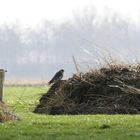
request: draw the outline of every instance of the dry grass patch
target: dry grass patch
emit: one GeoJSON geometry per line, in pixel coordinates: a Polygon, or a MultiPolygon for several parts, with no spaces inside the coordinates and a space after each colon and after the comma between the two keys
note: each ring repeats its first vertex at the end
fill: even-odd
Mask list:
{"type": "Polygon", "coordinates": [[[3,122],[11,120],[19,120],[19,118],[11,113],[10,112],[8,109],[8,108],[4,103],[0,102],[0,122],[3,122]]]}

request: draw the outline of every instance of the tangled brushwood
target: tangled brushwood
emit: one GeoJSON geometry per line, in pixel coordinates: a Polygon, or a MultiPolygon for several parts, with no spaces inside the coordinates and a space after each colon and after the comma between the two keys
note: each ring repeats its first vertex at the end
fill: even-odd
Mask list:
{"type": "Polygon", "coordinates": [[[50,87],[49,91],[42,96],[39,103],[36,107],[34,111],[35,113],[58,114],[140,114],[140,65],[134,66],[113,65],[108,68],[102,68],[98,70],[91,71],[87,73],[81,73],[78,75],[73,75],[73,77],[68,79],[69,80],[62,80],[59,82],[54,84],[50,87]]]}

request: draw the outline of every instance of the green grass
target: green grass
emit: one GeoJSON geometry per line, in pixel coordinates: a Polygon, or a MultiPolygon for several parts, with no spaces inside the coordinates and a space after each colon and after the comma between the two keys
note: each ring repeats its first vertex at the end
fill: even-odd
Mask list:
{"type": "Polygon", "coordinates": [[[47,115],[41,115],[35,114],[31,112],[34,108],[35,104],[37,104],[38,100],[42,93],[48,89],[45,87],[5,87],[5,94],[4,100],[13,112],[22,119],[19,121],[12,121],[0,124],[0,140],[125,140],[140,140],[140,115],[77,115],[73,116],[69,115],[61,115],[57,116],[47,115]]]}

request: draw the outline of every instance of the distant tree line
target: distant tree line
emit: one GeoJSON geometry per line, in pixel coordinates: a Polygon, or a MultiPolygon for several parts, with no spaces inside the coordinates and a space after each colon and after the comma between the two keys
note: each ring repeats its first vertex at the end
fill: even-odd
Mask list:
{"type": "Polygon", "coordinates": [[[47,78],[52,76],[58,69],[64,68],[67,76],[75,72],[75,68],[72,60],[72,56],[75,56],[76,60],[79,65],[80,70],[84,70],[89,67],[98,65],[101,61],[102,64],[108,52],[116,59],[118,59],[121,61],[126,61],[131,62],[135,59],[139,60],[139,55],[140,51],[139,46],[140,31],[140,27],[133,24],[125,20],[123,20],[115,16],[112,18],[106,18],[101,22],[97,22],[96,15],[92,13],[88,14],[89,15],[76,16],[72,22],[68,21],[60,25],[58,25],[48,21],[44,21],[42,27],[38,29],[21,29],[19,25],[13,25],[9,26],[5,25],[0,27],[0,67],[8,70],[8,78],[37,78],[47,78]]]}

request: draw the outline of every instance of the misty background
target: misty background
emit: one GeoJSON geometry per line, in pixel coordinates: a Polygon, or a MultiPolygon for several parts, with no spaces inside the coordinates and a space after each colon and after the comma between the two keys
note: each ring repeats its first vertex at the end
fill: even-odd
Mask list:
{"type": "Polygon", "coordinates": [[[57,24],[51,21],[43,20],[41,26],[35,29],[27,28],[22,29],[18,23],[8,25],[4,24],[0,26],[0,68],[4,68],[8,71],[6,74],[6,79],[31,79],[35,80],[40,79],[47,80],[51,78],[57,70],[64,68],[65,72],[65,79],[77,71],[76,70],[72,58],[73,55],[77,62],[78,66],[81,71],[86,71],[91,68],[96,68],[100,66],[105,63],[104,58],[110,59],[111,57],[119,62],[128,63],[138,62],[140,57],[140,48],[139,44],[140,38],[140,27],[129,20],[125,20],[121,18],[115,14],[111,17],[105,17],[100,23],[97,19],[97,15],[93,8],[93,11],[87,13],[84,11],[81,15],[76,14],[72,20],[68,20],[60,24],[57,24]]]}

